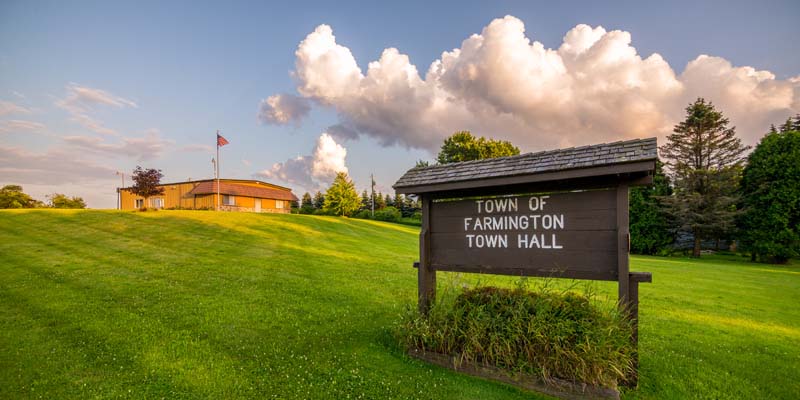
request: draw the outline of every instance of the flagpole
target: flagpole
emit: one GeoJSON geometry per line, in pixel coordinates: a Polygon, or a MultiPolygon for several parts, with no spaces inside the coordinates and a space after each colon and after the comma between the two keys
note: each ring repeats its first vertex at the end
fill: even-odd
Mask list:
{"type": "Polygon", "coordinates": [[[219,211],[220,207],[220,172],[219,143],[219,130],[217,130],[216,135],[216,154],[217,158],[216,169],[217,187],[216,206],[216,210],[219,211]]]}

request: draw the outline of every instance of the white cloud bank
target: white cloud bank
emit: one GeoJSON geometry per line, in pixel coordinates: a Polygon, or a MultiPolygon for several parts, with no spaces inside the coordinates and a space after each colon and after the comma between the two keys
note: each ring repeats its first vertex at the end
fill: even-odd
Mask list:
{"type": "MultiPolygon", "coordinates": [[[[458,130],[470,130],[479,135],[507,139],[527,150],[558,147],[657,135],[663,138],[683,116],[683,109],[698,96],[714,102],[730,119],[747,142],[753,143],[773,124],[800,111],[800,77],[784,80],[777,79],[772,73],[747,67],[735,67],[723,58],[699,55],[678,75],[658,53],[642,58],[632,46],[629,32],[579,25],[569,31],[558,49],[549,49],[526,37],[524,23],[511,15],[493,21],[481,31],[463,41],[461,47],[445,52],[431,64],[423,78],[408,57],[394,48],[385,48],[379,60],[370,62],[364,74],[349,49],[337,43],[330,25],[320,25],[300,43],[296,52],[296,68],[293,73],[300,96],[337,110],[341,121],[329,130],[337,137],[373,136],[382,144],[436,150],[443,138],[458,130]]],[[[284,111],[280,101],[274,99],[267,120],[285,123],[308,113],[284,111]]]]}
{"type": "Polygon", "coordinates": [[[282,163],[275,163],[271,168],[258,172],[256,176],[269,179],[275,179],[291,185],[297,185],[308,191],[323,189],[329,185],[338,172],[348,172],[346,161],[347,150],[339,144],[327,133],[322,133],[318,139],[311,155],[299,156],[282,163]]]}

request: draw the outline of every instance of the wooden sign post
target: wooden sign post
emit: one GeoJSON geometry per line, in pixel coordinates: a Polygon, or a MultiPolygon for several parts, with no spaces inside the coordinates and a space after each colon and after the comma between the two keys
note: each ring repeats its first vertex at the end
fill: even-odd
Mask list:
{"type": "MultiPolygon", "coordinates": [[[[420,237],[420,260],[415,265],[418,269],[419,311],[426,314],[435,298],[436,271],[446,271],[613,281],[618,281],[619,304],[632,320],[634,346],[638,339],[638,283],[651,281],[650,273],[629,272],[629,186],[651,184],[656,162],[656,140],[652,138],[483,160],[410,169],[394,186],[397,193],[418,195],[422,204],[422,223],[420,237]]],[[[635,373],[627,383],[635,386],[638,378],[635,373]]],[[[638,354],[635,359],[638,368],[638,354]]]]}

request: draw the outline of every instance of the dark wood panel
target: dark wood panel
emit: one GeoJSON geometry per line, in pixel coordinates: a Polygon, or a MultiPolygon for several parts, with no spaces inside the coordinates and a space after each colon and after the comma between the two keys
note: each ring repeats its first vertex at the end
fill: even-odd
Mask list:
{"type": "Polygon", "coordinates": [[[483,266],[441,265],[434,264],[432,267],[438,271],[449,272],[459,272],[519,276],[558,278],[596,280],[611,281],[617,281],[618,277],[615,271],[606,271],[561,270],[542,268],[534,268],[530,267],[520,268],[483,266]]]}
{"type": "Polygon", "coordinates": [[[596,279],[612,280],[619,276],[618,261],[619,241],[617,208],[618,190],[593,190],[529,195],[498,198],[478,198],[450,201],[439,201],[431,203],[430,228],[430,263],[440,270],[455,270],[490,273],[503,273],[497,271],[511,271],[516,275],[585,277],[590,276],[596,279]]]}
{"type": "Polygon", "coordinates": [[[499,215],[541,213],[558,213],[575,211],[608,210],[616,210],[616,199],[614,190],[591,190],[593,191],[571,192],[539,193],[483,199],[447,200],[439,200],[432,203],[432,210],[433,224],[439,217],[458,216],[499,215]],[[491,212],[486,212],[487,202],[496,206],[501,203],[507,206],[506,211],[495,210],[491,212]],[[536,200],[531,203],[530,198],[539,198],[547,196],[544,200],[545,204],[541,207],[536,200]],[[516,205],[516,211],[508,211],[510,203],[516,205]],[[538,208],[531,210],[531,205],[538,208]]]}
{"type": "MultiPolygon", "coordinates": [[[[564,230],[577,231],[616,230],[616,210],[578,210],[565,213],[558,212],[552,213],[543,213],[532,212],[527,214],[508,213],[483,215],[476,217],[485,222],[484,218],[494,218],[491,224],[481,223],[481,226],[507,225],[512,228],[516,225],[518,231],[542,231],[542,215],[558,215],[563,214],[564,230]],[[528,228],[523,228],[526,224],[528,228]]],[[[474,230],[476,216],[438,216],[432,226],[434,231],[440,233],[465,233],[465,218],[470,218],[466,223],[470,232],[491,232],[493,229],[474,230]]]]}

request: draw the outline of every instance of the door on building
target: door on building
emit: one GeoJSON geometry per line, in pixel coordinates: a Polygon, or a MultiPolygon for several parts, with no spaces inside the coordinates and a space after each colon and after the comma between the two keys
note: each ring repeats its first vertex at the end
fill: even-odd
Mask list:
{"type": "Polygon", "coordinates": [[[261,199],[257,198],[255,200],[255,212],[261,212],[261,199]]]}

